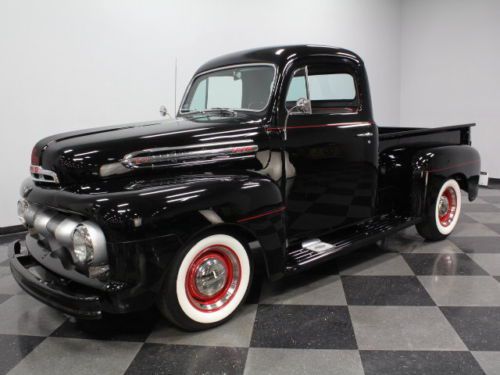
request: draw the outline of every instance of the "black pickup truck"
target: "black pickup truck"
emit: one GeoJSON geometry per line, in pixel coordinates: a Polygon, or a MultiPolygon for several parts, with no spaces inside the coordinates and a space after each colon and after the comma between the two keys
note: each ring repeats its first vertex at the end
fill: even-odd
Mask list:
{"type": "Polygon", "coordinates": [[[31,177],[23,182],[17,214],[28,230],[25,240],[14,243],[10,252],[10,266],[15,279],[28,293],[63,312],[81,318],[99,318],[105,313],[122,313],[147,308],[154,304],[175,324],[187,330],[203,329],[222,323],[234,313],[248,292],[256,266],[274,280],[379,240],[412,224],[427,240],[441,240],[453,231],[460,214],[462,189],[470,201],[477,197],[481,157],[471,145],[470,134],[471,124],[430,129],[377,126],[373,119],[368,81],[362,59],[348,50],[322,46],[299,45],[249,50],[218,57],[202,66],[190,82],[175,119],[98,128],[49,136],[36,144],[31,155],[31,177]]]}

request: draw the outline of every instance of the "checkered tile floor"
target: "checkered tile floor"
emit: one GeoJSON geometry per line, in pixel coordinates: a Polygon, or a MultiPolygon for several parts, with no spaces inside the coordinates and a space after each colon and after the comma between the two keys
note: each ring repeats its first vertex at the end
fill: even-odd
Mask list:
{"type": "Polygon", "coordinates": [[[95,322],[75,323],[23,293],[11,277],[6,258],[6,245],[15,238],[0,238],[0,373],[21,374],[157,374],[241,374],[385,374],[490,374],[500,374],[500,190],[482,189],[478,201],[465,204],[459,226],[448,240],[436,243],[423,242],[412,228],[390,238],[383,245],[370,247],[328,263],[306,273],[275,283],[256,281],[248,302],[232,321],[213,330],[192,334],[181,332],[162,321],[155,310],[95,322]]]}

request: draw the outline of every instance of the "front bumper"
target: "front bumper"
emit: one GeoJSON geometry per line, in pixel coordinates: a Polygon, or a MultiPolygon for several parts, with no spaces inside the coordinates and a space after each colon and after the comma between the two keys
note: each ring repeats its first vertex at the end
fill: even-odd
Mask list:
{"type": "Polygon", "coordinates": [[[104,312],[115,313],[125,313],[142,309],[149,307],[153,301],[151,294],[144,291],[140,294],[136,289],[132,295],[129,290],[120,288],[116,291],[109,287],[109,291],[105,292],[83,285],[55,273],[46,268],[31,255],[24,241],[16,241],[9,249],[10,268],[14,278],[21,287],[29,294],[37,299],[58,310],[69,315],[84,319],[100,319],[104,312]]]}

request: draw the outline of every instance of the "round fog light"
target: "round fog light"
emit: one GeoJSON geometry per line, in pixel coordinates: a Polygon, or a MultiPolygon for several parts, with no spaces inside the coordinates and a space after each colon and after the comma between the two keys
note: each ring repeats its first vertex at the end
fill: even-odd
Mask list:
{"type": "Polygon", "coordinates": [[[89,232],[86,226],[81,224],[76,227],[73,233],[73,253],[77,261],[81,264],[85,264],[89,262],[93,259],[94,254],[94,250],[92,240],[89,232]]]}

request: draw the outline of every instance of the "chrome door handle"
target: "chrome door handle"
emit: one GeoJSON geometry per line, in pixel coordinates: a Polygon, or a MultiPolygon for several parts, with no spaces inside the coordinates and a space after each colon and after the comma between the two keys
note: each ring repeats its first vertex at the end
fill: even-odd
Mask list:
{"type": "Polygon", "coordinates": [[[360,137],[369,137],[373,136],[373,133],[371,132],[367,132],[363,133],[359,133],[355,136],[360,137]]]}

